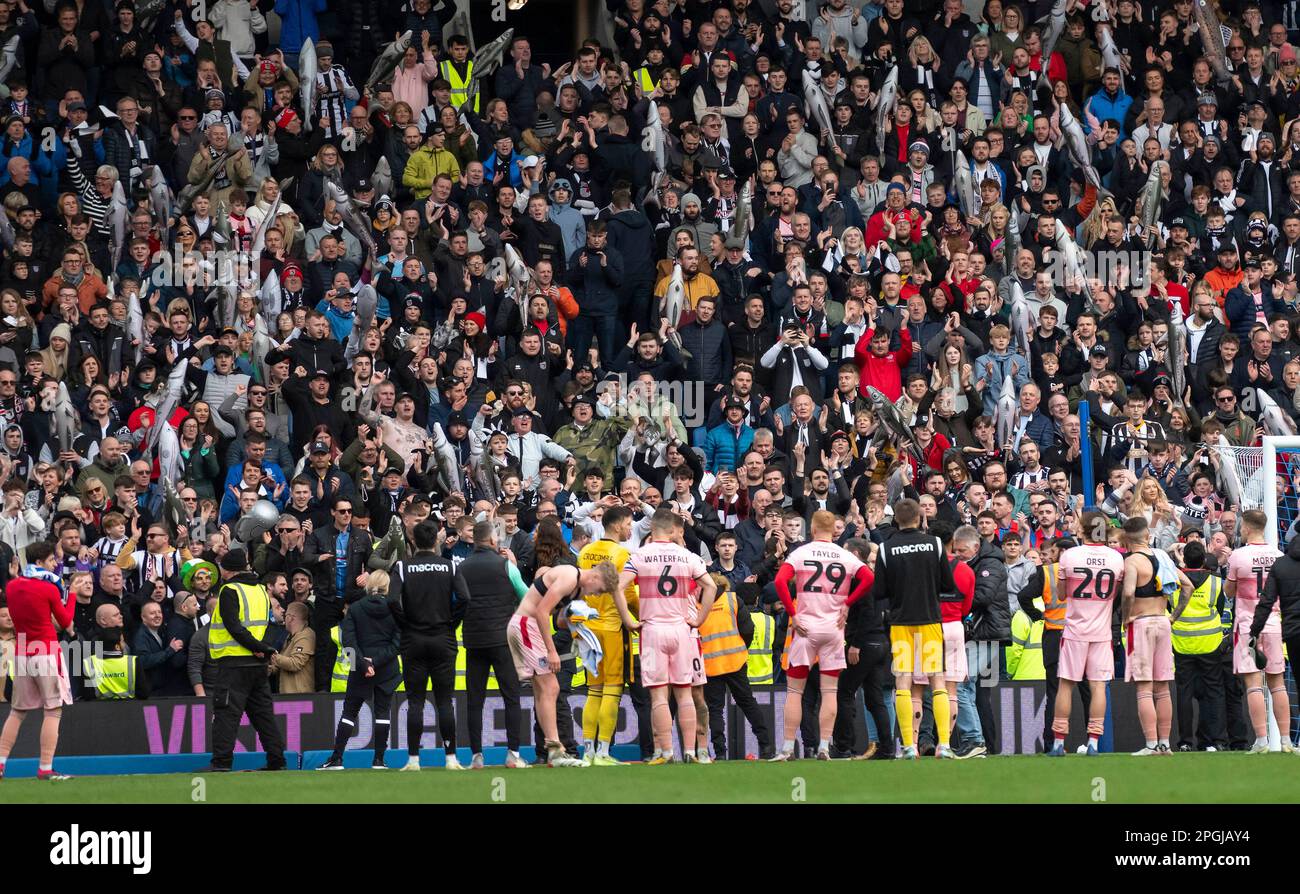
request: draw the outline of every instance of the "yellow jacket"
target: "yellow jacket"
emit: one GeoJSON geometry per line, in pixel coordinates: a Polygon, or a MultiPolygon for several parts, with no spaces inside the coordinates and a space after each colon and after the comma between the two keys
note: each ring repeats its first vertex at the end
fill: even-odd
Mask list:
{"type": "Polygon", "coordinates": [[[455,156],[446,149],[434,149],[427,144],[412,153],[405,167],[403,175],[403,185],[410,189],[417,199],[426,199],[430,195],[434,179],[441,174],[448,174],[454,181],[460,177],[460,168],[455,156]]]}

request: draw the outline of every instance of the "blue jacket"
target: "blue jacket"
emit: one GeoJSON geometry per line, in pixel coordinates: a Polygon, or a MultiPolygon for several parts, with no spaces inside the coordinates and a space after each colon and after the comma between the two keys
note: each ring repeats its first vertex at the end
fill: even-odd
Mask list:
{"type": "Polygon", "coordinates": [[[281,20],[279,45],[286,53],[293,54],[300,53],[305,39],[310,38],[315,44],[320,38],[317,15],[327,10],[327,0],[276,0],[274,10],[281,20]]]}
{"type": "MultiPolygon", "coordinates": [[[[508,170],[506,174],[507,182],[513,187],[517,189],[522,185],[522,177],[520,171],[520,164],[524,158],[517,152],[512,151],[508,170]]],[[[495,176],[496,164],[498,157],[495,151],[490,151],[487,158],[483,161],[485,182],[490,184],[495,176]]]]}
{"type": "Polygon", "coordinates": [[[1055,445],[1055,427],[1053,423],[1047,416],[1040,412],[1035,412],[1026,426],[1021,443],[1025,439],[1032,440],[1044,451],[1055,445]]]}
{"type": "MultiPolygon", "coordinates": [[[[222,499],[219,511],[219,518],[222,523],[231,522],[239,513],[238,499],[230,490],[239,487],[243,476],[243,463],[231,466],[228,471],[222,492],[222,499]]],[[[288,488],[284,473],[276,462],[263,461],[263,471],[278,485],[285,485],[279,499],[275,498],[273,493],[264,497],[276,504],[278,508],[283,508],[288,496],[288,488]]]]}
{"type": "MultiPolygon", "coordinates": [[[[1093,94],[1085,105],[1085,112],[1089,109],[1098,122],[1102,122],[1108,119],[1113,119],[1119,123],[1119,142],[1128,136],[1125,126],[1125,117],[1134,100],[1121,88],[1114,99],[1109,98],[1104,90],[1099,90],[1093,94]]],[[[1091,129],[1086,121],[1086,113],[1081,122],[1086,133],[1090,133],[1091,129]]]]}
{"type": "Polygon", "coordinates": [[[317,305],[316,310],[325,315],[329,323],[333,339],[344,345],[349,339],[354,323],[356,314],[352,311],[345,315],[340,313],[329,300],[323,299],[317,305]]]}
{"type": "MultiPolygon", "coordinates": [[[[1245,343],[1249,338],[1251,330],[1257,325],[1257,315],[1254,299],[1241,285],[1229,291],[1225,298],[1224,312],[1230,332],[1238,336],[1245,343]]],[[[1269,285],[1261,280],[1262,302],[1262,310],[1266,316],[1278,312],[1284,312],[1286,308],[1274,301],[1269,285]]]]}
{"type": "Polygon", "coordinates": [[[709,429],[704,443],[705,459],[705,469],[714,473],[725,470],[734,471],[743,457],[753,445],[754,431],[748,425],[742,423],[738,437],[729,423],[724,423],[709,429]]]}
{"type": "MultiPolygon", "coordinates": [[[[42,200],[49,206],[53,206],[57,200],[58,172],[67,166],[67,145],[61,140],[54,140],[53,152],[47,152],[34,145],[31,131],[26,131],[22,140],[16,145],[6,138],[0,148],[0,186],[9,185],[11,178],[7,165],[8,159],[21,156],[29,159],[31,166],[30,182],[39,188],[42,200]]],[[[96,149],[102,149],[101,141],[95,141],[96,149]]]]}
{"type": "Polygon", "coordinates": [[[974,364],[975,382],[983,381],[987,384],[983,392],[984,415],[993,416],[1004,379],[1011,376],[1017,393],[1029,380],[1029,366],[1027,360],[1020,354],[1012,352],[999,355],[990,351],[976,359],[974,364]],[[993,363],[993,372],[991,376],[987,372],[988,363],[993,363]]]}

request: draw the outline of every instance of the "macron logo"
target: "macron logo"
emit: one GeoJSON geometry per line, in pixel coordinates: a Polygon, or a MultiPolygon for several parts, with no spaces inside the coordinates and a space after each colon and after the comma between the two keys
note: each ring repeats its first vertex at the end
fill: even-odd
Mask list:
{"type": "Polygon", "coordinates": [[[57,866],[98,865],[130,865],[135,875],[148,874],[151,870],[151,831],[81,831],[79,825],[73,824],[68,832],[56,832],[51,835],[50,863],[57,866]]]}

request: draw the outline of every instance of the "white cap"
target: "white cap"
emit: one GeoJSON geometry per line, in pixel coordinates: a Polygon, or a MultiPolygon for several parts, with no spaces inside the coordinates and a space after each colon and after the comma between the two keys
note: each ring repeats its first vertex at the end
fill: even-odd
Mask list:
{"type": "Polygon", "coordinates": [[[530,168],[539,164],[541,160],[537,155],[530,155],[523,159],[520,166],[522,168],[530,168]]]}

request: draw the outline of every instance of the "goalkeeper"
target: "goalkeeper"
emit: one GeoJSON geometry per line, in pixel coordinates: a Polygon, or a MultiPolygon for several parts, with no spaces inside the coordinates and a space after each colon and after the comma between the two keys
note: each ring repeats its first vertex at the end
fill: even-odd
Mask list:
{"type": "MultiPolygon", "coordinates": [[[[610,748],[618,723],[619,704],[625,683],[627,665],[622,624],[612,592],[590,594],[585,597],[587,604],[599,613],[586,624],[601,641],[603,656],[599,668],[587,668],[587,696],[582,715],[583,738],[585,747],[583,761],[590,766],[617,766],[621,763],[612,757],[610,748]]],[[[624,506],[614,506],[603,510],[604,537],[584,547],[579,553],[577,562],[580,569],[587,570],[607,561],[621,571],[630,557],[629,550],[622,544],[630,539],[632,531],[632,511],[624,506]]],[[[625,593],[629,605],[635,611],[637,597],[635,583],[625,593]]]]}

